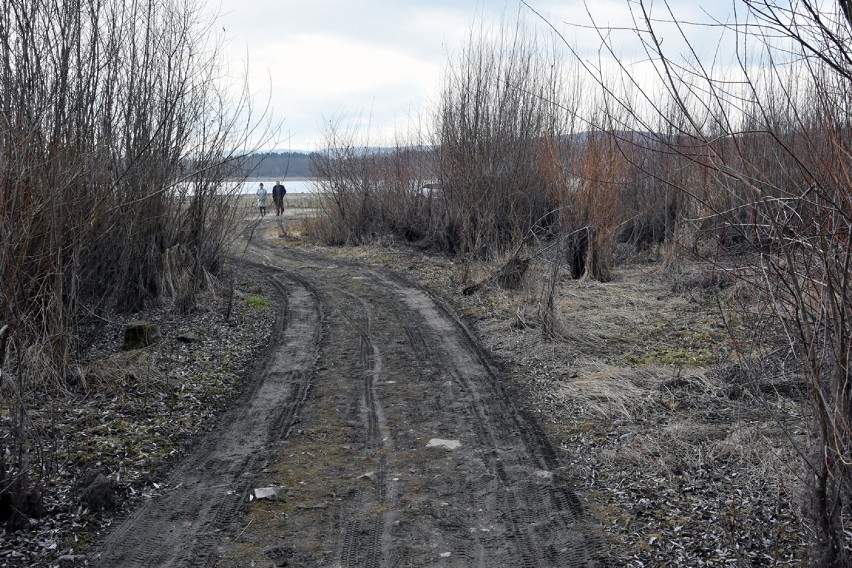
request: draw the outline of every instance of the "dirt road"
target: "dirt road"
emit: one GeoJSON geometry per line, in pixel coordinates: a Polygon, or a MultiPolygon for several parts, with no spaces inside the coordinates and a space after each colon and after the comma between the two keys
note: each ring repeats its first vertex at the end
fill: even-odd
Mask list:
{"type": "Polygon", "coordinates": [[[416,566],[590,566],[593,562],[578,500],[561,472],[557,457],[538,425],[515,405],[511,390],[467,327],[444,302],[391,272],[310,258],[263,239],[262,225],[238,265],[280,299],[280,320],[263,369],[244,399],[172,474],[167,495],[148,501],[101,543],[97,566],[318,566],[351,567],[416,566]],[[249,501],[254,487],[279,487],[279,501],[249,501]]]}

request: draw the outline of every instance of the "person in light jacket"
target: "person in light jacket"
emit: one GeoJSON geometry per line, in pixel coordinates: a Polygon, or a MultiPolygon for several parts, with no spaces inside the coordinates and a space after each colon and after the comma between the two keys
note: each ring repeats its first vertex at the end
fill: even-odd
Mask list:
{"type": "Polygon", "coordinates": [[[257,192],[256,191],[258,205],[261,217],[265,216],[267,204],[267,192],[264,187],[263,183],[260,183],[257,192]]]}

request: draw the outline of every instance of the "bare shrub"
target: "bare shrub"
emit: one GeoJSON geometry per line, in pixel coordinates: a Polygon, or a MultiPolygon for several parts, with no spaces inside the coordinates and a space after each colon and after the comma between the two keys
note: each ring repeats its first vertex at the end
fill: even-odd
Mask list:
{"type": "Polygon", "coordinates": [[[312,155],[312,168],[317,178],[320,190],[321,219],[309,224],[310,235],[328,244],[358,244],[375,240],[378,236],[389,235],[408,241],[419,241],[427,237],[434,196],[423,189],[434,180],[433,150],[421,144],[404,144],[399,142],[390,148],[371,148],[368,141],[362,141],[356,131],[343,129],[340,124],[332,123],[326,131],[326,150],[312,155]]]}
{"type": "Polygon", "coordinates": [[[0,425],[12,431],[0,453],[10,444],[11,461],[0,463],[0,495],[22,485],[15,480],[45,479],[49,474],[46,458],[35,464],[30,457],[43,442],[29,435],[25,411],[33,397],[62,393],[73,373],[68,372],[80,350],[74,334],[81,313],[110,309],[133,311],[155,300],[171,301],[177,309],[190,310],[208,275],[219,270],[222,248],[233,225],[233,197],[222,183],[232,172],[232,153],[245,143],[248,102],[225,92],[213,24],[205,21],[203,6],[191,2],[91,1],[70,2],[8,0],[0,13],[0,104],[3,118],[0,131],[0,328],[5,330],[0,341],[0,406],[13,410],[13,419],[0,425]]]}
{"type": "Polygon", "coordinates": [[[585,141],[580,148],[575,150],[575,169],[577,173],[577,187],[566,192],[559,201],[563,204],[563,230],[569,234],[567,247],[568,263],[573,277],[578,278],[585,276],[604,282],[610,280],[616,234],[623,219],[621,195],[631,169],[617,138],[613,133],[593,130],[587,133],[585,141]]]}
{"type": "Polygon", "coordinates": [[[534,231],[547,231],[560,204],[553,201],[548,187],[555,185],[541,177],[548,172],[537,166],[541,153],[552,145],[567,146],[560,132],[570,127],[561,74],[553,50],[547,51],[539,38],[530,34],[520,22],[513,26],[505,24],[490,35],[484,28],[472,35],[465,49],[449,67],[437,115],[433,145],[422,144],[423,135],[414,137],[418,142],[379,151],[333,123],[326,134],[327,150],[314,156],[313,168],[324,191],[323,222],[314,227],[314,234],[332,244],[356,244],[389,234],[458,256],[487,259],[505,256],[534,231]]]}
{"type": "Polygon", "coordinates": [[[560,135],[570,133],[573,120],[567,109],[572,109],[560,64],[554,50],[519,22],[514,27],[504,24],[492,35],[481,29],[478,35],[473,34],[461,55],[449,66],[439,110],[437,136],[439,177],[443,198],[440,224],[434,227],[436,243],[448,252],[482,258],[504,254],[528,237],[530,230],[545,230],[559,204],[549,190],[554,184],[543,177],[558,172],[548,164],[569,140],[560,135]]]}

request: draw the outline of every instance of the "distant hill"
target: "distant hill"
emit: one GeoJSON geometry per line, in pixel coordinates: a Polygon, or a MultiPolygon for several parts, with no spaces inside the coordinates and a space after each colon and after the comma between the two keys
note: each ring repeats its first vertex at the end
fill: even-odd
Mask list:
{"type": "MultiPolygon", "coordinates": [[[[314,152],[283,152],[270,151],[266,152],[257,152],[243,156],[240,168],[240,177],[271,179],[286,178],[309,178],[316,177],[311,167],[312,160],[321,154],[314,152]]],[[[391,147],[367,147],[354,149],[359,155],[378,154],[376,155],[389,154],[399,150],[399,148],[391,147]]],[[[426,151],[431,149],[426,146],[413,146],[406,149],[410,151],[426,151]]],[[[333,154],[334,150],[325,150],[333,154]]]]}
{"type": "Polygon", "coordinates": [[[313,153],[293,152],[266,152],[250,154],[242,157],[241,170],[245,176],[249,177],[271,179],[276,178],[309,178],[314,177],[310,167],[313,153]]]}
{"type": "MultiPolygon", "coordinates": [[[[316,177],[311,166],[313,158],[322,156],[321,152],[305,152],[291,151],[287,152],[263,151],[245,155],[241,159],[240,171],[243,177],[259,179],[310,178],[316,177]]],[[[360,156],[375,155],[380,156],[402,151],[406,154],[427,154],[435,151],[431,146],[419,145],[404,148],[392,147],[366,147],[346,150],[360,156]]],[[[640,131],[615,131],[610,133],[621,141],[643,147],[651,147],[661,144],[662,138],[656,133],[640,131]]],[[[590,135],[588,131],[561,136],[562,143],[575,148],[584,146],[588,142],[590,135]]],[[[336,152],[333,148],[322,151],[334,156],[336,152]]]]}

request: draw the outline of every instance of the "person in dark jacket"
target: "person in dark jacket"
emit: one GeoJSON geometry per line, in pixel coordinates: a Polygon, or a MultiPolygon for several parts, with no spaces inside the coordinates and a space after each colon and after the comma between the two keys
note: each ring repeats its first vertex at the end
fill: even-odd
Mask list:
{"type": "Polygon", "coordinates": [[[272,193],[273,200],[276,208],[276,216],[282,215],[284,211],[284,206],[283,201],[286,190],[284,186],[280,181],[276,181],[276,184],[273,186],[272,193]]]}

